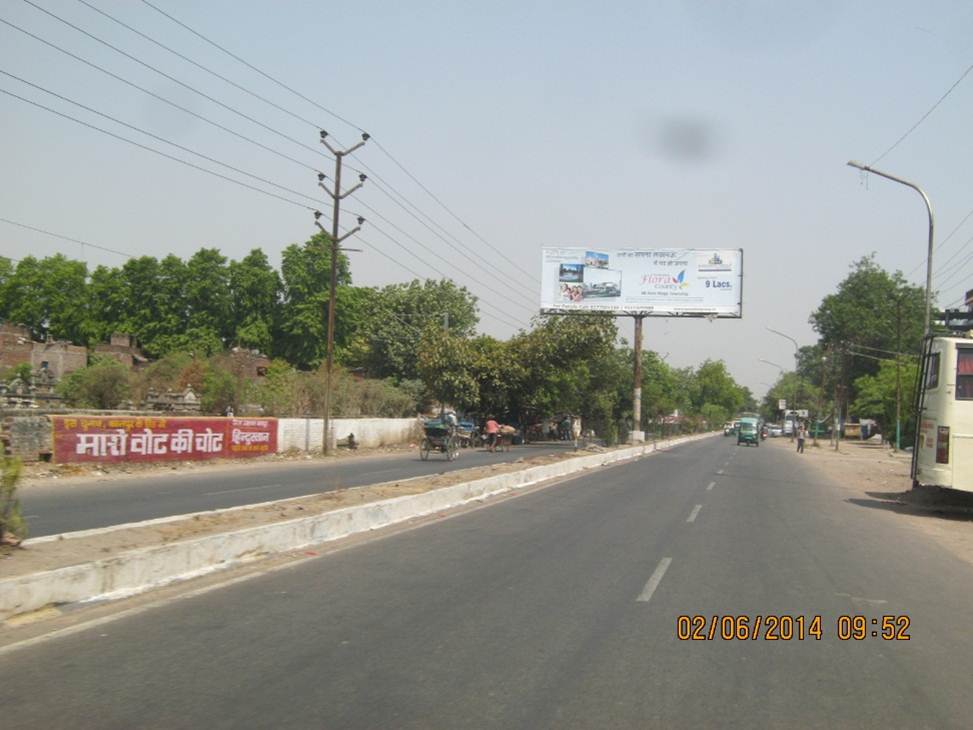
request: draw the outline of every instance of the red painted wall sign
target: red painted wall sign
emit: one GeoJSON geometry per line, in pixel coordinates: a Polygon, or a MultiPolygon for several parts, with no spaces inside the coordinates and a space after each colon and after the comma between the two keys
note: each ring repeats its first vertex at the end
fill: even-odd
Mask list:
{"type": "Polygon", "coordinates": [[[52,416],[54,441],[54,456],[56,462],[137,462],[248,457],[277,452],[277,421],[273,418],[118,417],[110,416],[52,416]]]}

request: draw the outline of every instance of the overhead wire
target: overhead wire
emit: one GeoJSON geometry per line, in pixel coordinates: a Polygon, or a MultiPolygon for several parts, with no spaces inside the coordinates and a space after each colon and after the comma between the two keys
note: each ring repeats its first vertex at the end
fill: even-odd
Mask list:
{"type": "Polygon", "coordinates": [[[103,118],[203,159],[263,183],[269,185],[314,202],[318,202],[318,199],[250,172],[221,161],[220,160],[131,124],[55,92],[2,69],[0,69],[0,74],[16,80],[26,85],[99,116],[103,118]]]}
{"type": "MultiPolygon", "coordinates": [[[[317,209],[307,205],[238,180],[180,158],[97,126],[2,88],[0,88],[1,93],[78,124],[144,150],[208,174],[251,190],[312,212],[317,209]]],[[[483,304],[501,313],[499,316],[493,314],[489,315],[506,324],[511,324],[509,316],[499,308],[485,302],[483,304]]],[[[414,256],[416,255],[388,234],[383,231],[376,229],[388,238],[414,256]]],[[[446,278],[451,278],[446,275],[438,272],[446,278]]],[[[427,262],[421,262],[428,266],[427,262]]],[[[396,262],[401,266],[401,262],[396,262]]]]}
{"type": "Polygon", "coordinates": [[[63,118],[74,122],[88,128],[155,154],[240,186],[312,212],[317,209],[255,186],[174,156],[167,153],[92,124],[54,109],[38,102],[31,100],[5,89],[0,88],[0,92],[9,96],[63,118]]]}
{"type": "Polygon", "coordinates": [[[915,123],[888,148],[870,164],[873,166],[884,158],[917,129],[938,107],[960,84],[973,70],[973,63],[963,71],[960,76],[932,106],[921,116],[919,120],[915,123]]]}
{"type": "Polygon", "coordinates": [[[112,78],[191,116],[215,127],[234,136],[315,173],[319,172],[318,168],[277,150],[198,113],[106,69],[1,17],[0,22],[63,54],[76,60],[112,78]]]}
{"type": "MultiPolygon", "coordinates": [[[[232,134],[311,170],[318,171],[315,167],[302,162],[227,128],[123,78],[4,19],[0,18],[1,22],[56,50],[176,108],[232,134]]],[[[137,142],[7,91],[0,90],[24,102],[58,115],[94,130],[201,171],[291,204],[310,210],[316,209],[302,204],[186,161],[137,142]]],[[[7,73],[10,77],[98,115],[206,160],[290,193],[317,202],[314,198],[181,145],[129,124],[11,74],[7,73]]],[[[180,81],[114,46],[28,0],[23,0],[29,5],[128,58],[193,91],[213,102],[232,111],[236,110],[180,81]]],[[[246,114],[236,112],[245,118],[265,128],[270,128],[246,114]]],[[[467,277],[473,279],[482,286],[490,286],[466,273],[467,277]]],[[[302,146],[321,155],[320,151],[298,142],[302,146]]],[[[474,260],[459,249],[453,247],[476,264],[474,260]]],[[[436,235],[449,245],[446,240],[430,229],[436,235]]],[[[397,201],[383,189],[386,195],[397,201]]],[[[282,135],[287,139],[295,141],[286,135],[282,135]]]]}
{"type": "MultiPolygon", "coordinates": [[[[968,220],[973,216],[973,209],[971,209],[960,221],[943,240],[936,244],[934,248],[934,252],[939,252],[945,245],[965,223],[968,220]]],[[[906,274],[906,277],[910,277],[928,262],[924,257],[915,267],[906,274]]]]}
{"type": "MultiPolygon", "coordinates": [[[[182,111],[211,124],[221,129],[299,165],[307,169],[317,172],[317,168],[278,151],[228,128],[184,107],[121,77],[116,74],[30,32],[0,17],[0,21],[32,38],[112,77],[182,111]]],[[[247,115],[240,112],[189,85],[184,83],[108,43],[90,33],[37,5],[31,0],[22,0],[26,3],[57,20],[100,43],[173,81],[219,105],[237,113],[241,116],[269,130],[269,127],[247,115]]],[[[433,234],[476,266],[483,268],[481,264],[463,250],[455,246],[408,209],[378,183],[372,180],[376,187],[433,234]]],[[[323,155],[319,150],[299,142],[301,146],[323,155]]],[[[518,293],[530,306],[534,304],[518,293]]],[[[257,178],[258,176],[243,172],[242,174],[257,178]]],[[[281,135],[286,139],[296,141],[287,135],[281,135]]],[[[232,168],[232,166],[217,162],[225,167],[232,168]]],[[[201,154],[194,151],[188,150],[193,154],[201,154]]],[[[274,183],[269,183],[277,187],[282,187],[274,183]]],[[[349,168],[358,171],[355,167],[349,166],[349,168]]],[[[309,197],[300,193],[296,193],[304,197],[309,197]]],[[[312,122],[308,121],[311,126],[315,126],[312,122]]],[[[290,192],[297,192],[290,189],[286,189],[290,192]]]]}
{"type": "MultiPolygon", "coordinates": [[[[333,118],[360,132],[365,132],[364,128],[356,124],[329,108],[323,105],[261,69],[162,9],[149,0],[141,0],[144,4],[203,41],[285,90],[329,115],[333,118]]],[[[371,139],[379,150],[384,154],[418,186],[468,231],[486,245],[491,246],[496,254],[509,264],[517,274],[526,276],[533,286],[537,281],[536,277],[532,277],[498,248],[491,244],[473,228],[456,214],[409,170],[372,134],[371,139]]],[[[364,163],[360,163],[368,173],[387,185],[411,205],[410,201],[364,163]]]]}
{"type": "Polygon", "coordinates": [[[269,132],[278,136],[317,155],[332,159],[319,148],[307,144],[276,129],[190,85],[102,39],[29,0],[22,1],[69,27],[136,63],[148,69],[174,83],[245,119],[269,132]]]}
{"type": "Polygon", "coordinates": [[[137,258],[133,254],[92,243],[83,240],[52,232],[44,229],[6,218],[0,217],[0,221],[7,224],[67,241],[110,253],[129,258],[137,258]]]}

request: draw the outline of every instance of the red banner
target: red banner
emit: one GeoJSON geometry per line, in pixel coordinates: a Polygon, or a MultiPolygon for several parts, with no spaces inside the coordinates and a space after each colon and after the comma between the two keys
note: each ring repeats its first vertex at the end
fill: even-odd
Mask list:
{"type": "Polygon", "coordinates": [[[277,452],[277,423],[275,418],[117,417],[112,416],[53,416],[54,456],[56,462],[138,462],[248,457],[277,452]]]}

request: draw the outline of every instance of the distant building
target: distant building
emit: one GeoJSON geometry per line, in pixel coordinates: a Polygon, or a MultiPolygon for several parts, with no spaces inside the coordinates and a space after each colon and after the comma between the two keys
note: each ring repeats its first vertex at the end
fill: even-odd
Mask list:
{"type": "Polygon", "coordinates": [[[0,325],[0,366],[9,368],[24,364],[29,364],[33,372],[46,371],[57,380],[74,371],[83,368],[87,363],[87,349],[67,341],[50,338],[45,342],[37,342],[32,340],[29,329],[21,326],[4,323],[0,325]]]}
{"type": "Polygon", "coordinates": [[[130,368],[137,367],[149,362],[139,347],[135,337],[125,333],[112,333],[109,344],[99,344],[94,347],[94,354],[109,356],[130,368]]]}

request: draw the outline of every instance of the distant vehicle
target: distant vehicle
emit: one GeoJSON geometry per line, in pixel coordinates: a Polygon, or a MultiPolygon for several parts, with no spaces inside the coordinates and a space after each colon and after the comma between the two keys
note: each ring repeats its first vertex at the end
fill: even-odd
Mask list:
{"type": "Polygon", "coordinates": [[[730,436],[734,434],[736,430],[735,422],[727,422],[723,428],[724,436],[730,436]]]}
{"type": "Polygon", "coordinates": [[[783,435],[783,429],[780,425],[774,424],[770,424],[767,426],[768,436],[773,437],[779,437],[783,435]]]}
{"type": "Polygon", "coordinates": [[[973,422],[973,340],[964,337],[928,336],[924,342],[916,407],[918,426],[912,460],[912,472],[913,486],[932,486],[961,491],[973,491],[973,422]]]}
{"type": "Polygon", "coordinates": [[[737,445],[745,444],[750,445],[759,446],[759,420],[756,418],[745,417],[740,419],[737,434],[737,445]]]}

